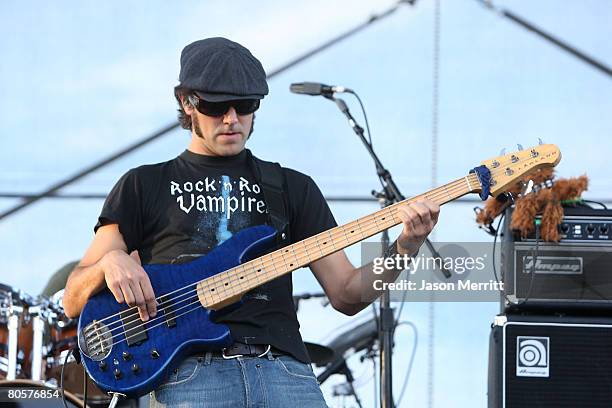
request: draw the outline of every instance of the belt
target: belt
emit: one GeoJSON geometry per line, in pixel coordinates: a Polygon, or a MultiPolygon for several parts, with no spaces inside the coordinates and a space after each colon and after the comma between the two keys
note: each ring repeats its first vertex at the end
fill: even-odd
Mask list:
{"type": "Polygon", "coordinates": [[[213,354],[221,355],[224,359],[232,358],[236,358],[241,356],[258,357],[264,357],[269,353],[273,356],[284,355],[281,351],[269,345],[252,344],[248,344],[236,342],[230,346],[224,349],[219,352],[214,352],[213,354]]]}

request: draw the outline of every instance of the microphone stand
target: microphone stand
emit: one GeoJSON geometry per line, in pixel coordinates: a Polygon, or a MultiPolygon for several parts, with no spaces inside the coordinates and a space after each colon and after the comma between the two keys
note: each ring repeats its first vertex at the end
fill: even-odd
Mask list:
{"type": "MultiPolygon", "coordinates": [[[[381,408],[394,408],[394,402],[392,392],[392,359],[394,328],[394,310],[390,305],[390,293],[387,288],[383,293],[380,299],[379,334],[380,364],[380,397],[381,408]]],[[[329,94],[322,94],[328,99],[334,102],[347,119],[350,125],[362,142],[371,156],[375,164],[377,173],[383,182],[383,191],[376,194],[380,201],[383,208],[397,202],[402,201],[406,198],[401,194],[390,173],[383,165],[364,135],[364,129],[358,125],[344,101],[329,94]]],[[[384,230],[381,239],[383,256],[389,245],[389,239],[388,230],[384,230]]],[[[441,257],[427,238],[426,243],[435,258],[441,257]]],[[[442,271],[447,279],[451,276],[450,272],[443,267],[442,271]]]]}

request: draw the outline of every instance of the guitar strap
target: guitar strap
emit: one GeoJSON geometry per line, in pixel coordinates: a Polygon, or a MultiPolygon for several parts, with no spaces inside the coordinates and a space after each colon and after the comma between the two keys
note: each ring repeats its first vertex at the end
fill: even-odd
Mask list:
{"type": "Polygon", "coordinates": [[[272,226],[278,231],[277,240],[277,245],[279,248],[287,245],[291,243],[289,223],[289,204],[286,179],[279,163],[266,161],[260,159],[252,155],[251,151],[247,149],[247,159],[253,173],[257,182],[261,187],[266,205],[268,217],[268,224],[272,226]]]}

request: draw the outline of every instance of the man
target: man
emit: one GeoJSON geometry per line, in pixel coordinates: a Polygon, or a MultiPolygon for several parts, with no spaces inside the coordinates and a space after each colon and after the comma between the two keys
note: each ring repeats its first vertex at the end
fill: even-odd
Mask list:
{"type": "MultiPolygon", "coordinates": [[[[167,162],[132,169],[121,178],[107,198],[96,226],[93,241],[68,281],[63,302],[67,315],[76,317],[90,296],[107,285],[119,303],[138,306],[141,319],[145,321],[156,316],[155,294],[141,263],[182,263],[205,254],[243,228],[269,222],[268,207],[254,171],[257,161],[244,146],[252,131],[255,111],[268,91],[265,74],[260,62],[243,46],[223,38],[210,38],[189,44],[182,52],[179,82],[175,92],[179,106],[179,120],[184,127],[191,130],[191,140],[186,150],[176,158],[167,162]]],[[[216,407],[262,406],[277,407],[324,407],[325,402],[310,366],[292,303],[291,275],[284,275],[245,294],[242,305],[223,314],[218,320],[228,325],[235,343],[224,351],[203,353],[186,359],[151,396],[151,406],[194,405],[216,407]]],[[[283,168],[289,223],[288,232],[291,242],[297,242],[335,226],[335,221],[321,193],[311,178],[293,170],[283,168]]],[[[368,305],[377,295],[371,291],[362,291],[362,273],[371,276],[371,265],[355,269],[342,250],[313,262],[309,265],[334,307],[342,313],[353,315],[368,305]]],[[[403,231],[390,248],[390,252],[414,255],[437,222],[439,207],[430,200],[401,207],[399,215],[403,222],[403,231]]],[[[382,276],[387,282],[397,278],[398,271],[389,271],[382,276]]]]}

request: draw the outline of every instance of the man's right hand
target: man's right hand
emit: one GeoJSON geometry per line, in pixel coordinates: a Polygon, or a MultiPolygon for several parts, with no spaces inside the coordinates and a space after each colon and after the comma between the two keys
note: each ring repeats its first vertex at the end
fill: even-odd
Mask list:
{"type": "Polygon", "coordinates": [[[119,250],[112,250],[104,255],[100,261],[100,266],[104,272],[104,276],[107,286],[119,304],[124,302],[131,306],[137,306],[140,317],[142,321],[146,321],[151,317],[155,317],[157,312],[157,305],[154,292],[148,276],[142,267],[138,251],[133,251],[129,256],[125,251],[119,250]]]}

